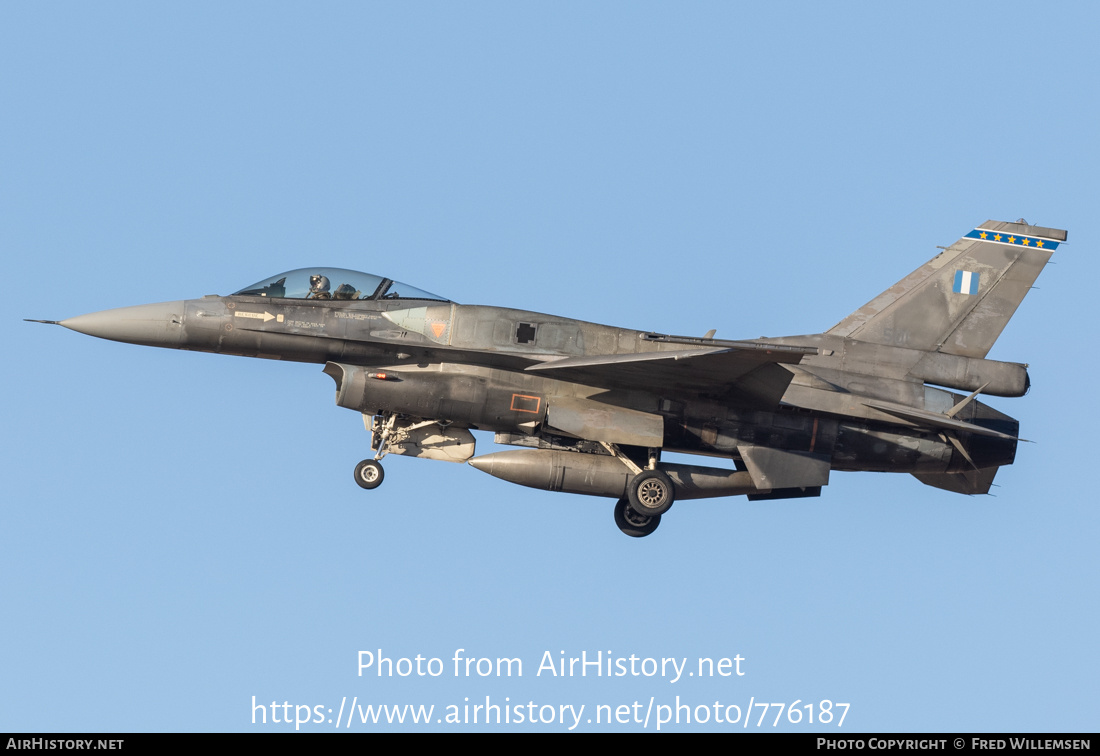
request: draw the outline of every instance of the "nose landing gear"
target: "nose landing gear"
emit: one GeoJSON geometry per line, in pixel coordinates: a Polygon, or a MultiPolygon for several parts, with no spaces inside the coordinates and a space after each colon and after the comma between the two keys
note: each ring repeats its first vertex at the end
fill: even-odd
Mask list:
{"type": "Polygon", "coordinates": [[[371,459],[367,459],[360,462],[355,468],[354,475],[356,483],[361,487],[368,490],[378,487],[384,481],[384,470],[381,464],[375,460],[371,459]]]}

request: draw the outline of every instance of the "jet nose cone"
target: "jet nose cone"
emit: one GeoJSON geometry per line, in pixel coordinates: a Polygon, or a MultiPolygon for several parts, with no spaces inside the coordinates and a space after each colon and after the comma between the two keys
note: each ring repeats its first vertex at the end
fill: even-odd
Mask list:
{"type": "Polygon", "coordinates": [[[142,345],[171,347],[178,346],[182,339],[185,302],[177,301],[120,308],[82,315],[60,321],[60,325],[75,331],[100,338],[142,345]]]}

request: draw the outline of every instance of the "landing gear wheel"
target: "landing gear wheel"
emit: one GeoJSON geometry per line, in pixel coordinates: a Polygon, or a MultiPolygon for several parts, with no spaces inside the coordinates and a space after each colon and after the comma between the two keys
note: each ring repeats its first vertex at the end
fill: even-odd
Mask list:
{"type": "Polygon", "coordinates": [[[368,490],[376,488],[383,482],[384,476],[384,471],[382,466],[379,462],[369,459],[360,462],[356,467],[354,473],[356,483],[361,487],[368,490]]]}
{"type": "Polygon", "coordinates": [[[644,516],[659,516],[669,510],[674,502],[675,494],[674,486],[668,475],[659,470],[643,470],[628,483],[627,494],[630,504],[637,513],[644,516]]]}
{"type": "Polygon", "coordinates": [[[614,515],[616,524],[623,533],[629,536],[638,538],[650,535],[656,530],[660,523],[661,515],[651,516],[640,515],[636,512],[628,499],[624,497],[618,500],[614,509],[614,515]]]}

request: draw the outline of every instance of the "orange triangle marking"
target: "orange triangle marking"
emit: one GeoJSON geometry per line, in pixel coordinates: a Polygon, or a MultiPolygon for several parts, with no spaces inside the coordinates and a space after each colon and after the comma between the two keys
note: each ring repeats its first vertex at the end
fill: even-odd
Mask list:
{"type": "Polygon", "coordinates": [[[440,338],[446,328],[446,323],[431,323],[431,329],[436,338],[440,338]]]}

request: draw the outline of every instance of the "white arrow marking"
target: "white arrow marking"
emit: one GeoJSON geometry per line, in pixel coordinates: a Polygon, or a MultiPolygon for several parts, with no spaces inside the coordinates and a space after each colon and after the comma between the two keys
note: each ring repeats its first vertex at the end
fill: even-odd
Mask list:
{"type": "Polygon", "coordinates": [[[235,317],[239,317],[256,319],[260,319],[267,322],[277,317],[267,312],[260,313],[256,312],[249,312],[237,310],[235,313],[235,317]]]}

